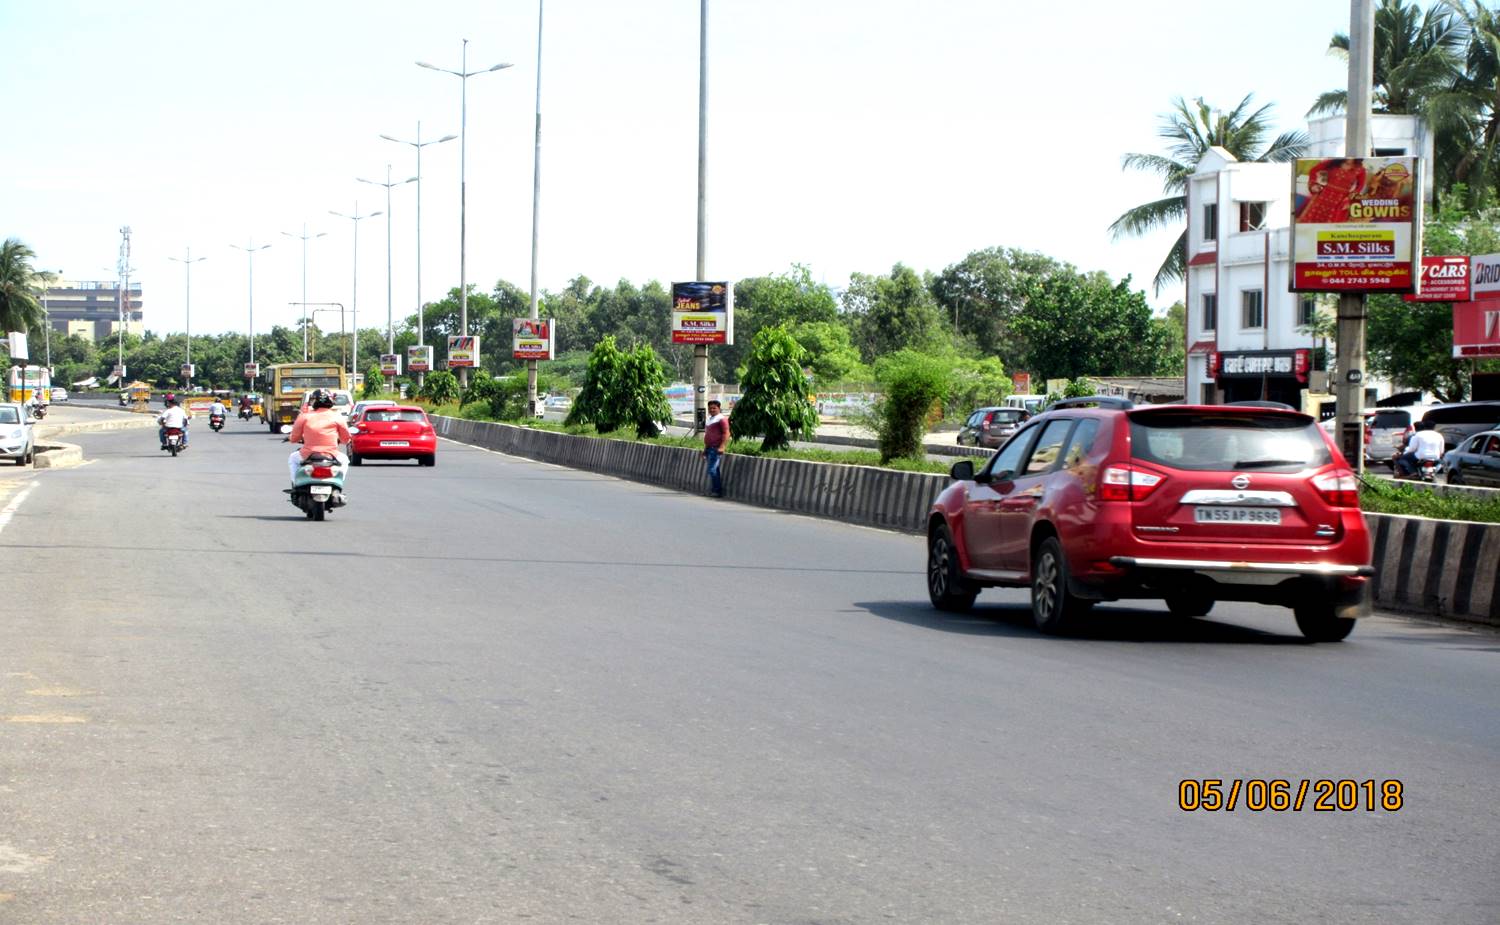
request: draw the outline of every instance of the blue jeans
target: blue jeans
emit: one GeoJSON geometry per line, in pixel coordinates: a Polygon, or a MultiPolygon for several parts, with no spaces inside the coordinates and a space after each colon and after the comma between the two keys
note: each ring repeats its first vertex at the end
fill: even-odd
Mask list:
{"type": "Polygon", "coordinates": [[[711,493],[718,498],[724,494],[720,469],[722,460],[722,454],[720,450],[710,448],[705,450],[705,455],[707,462],[707,471],[710,481],[711,493]]]}

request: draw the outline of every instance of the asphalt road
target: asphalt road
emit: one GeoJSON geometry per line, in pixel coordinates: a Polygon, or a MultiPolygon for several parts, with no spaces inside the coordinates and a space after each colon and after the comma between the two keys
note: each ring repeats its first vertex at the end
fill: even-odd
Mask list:
{"type": "Polygon", "coordinates": [[[94,462],[79,469],[0,475],[0,559],[10,572],[0,628],[0,923],[701,923],[1500,922],[1500,831],[1494,794],[1500,762],[1500,636],[1374,617],[1342,644],[1303,645],[1287,612],[1230,604],[1205,621],[1171,622],[1159,608],[1103,607],[1091,634],[1074,640],[1037,636],[1018,593],[987,592],[974,616],[946,618],[926,605],[918,538],[755,509],[444,444],[437,468],[370,464],[352,473],[350,506],[314,525],[283,500],[286,446],[257,427],[233,423],[222,435],[196,431],[190,452],[172,460],[140,431],[77,435],[94,462]],[[1401,779],[1400,811],[1184,812],[1177,807],[1182,778],[1401,779]]]}

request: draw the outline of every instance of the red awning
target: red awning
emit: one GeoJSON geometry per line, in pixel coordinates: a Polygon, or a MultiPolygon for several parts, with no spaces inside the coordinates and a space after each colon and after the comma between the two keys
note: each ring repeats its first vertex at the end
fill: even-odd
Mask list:
{"type": "Polygon", "coordinates": [[[1216,250],[1210,250],[1193,255],[1188,262],[1188,266],[1199,266],[1210,265],[1216,262],[1217,256],[1216,250]]]}
{"type": "Polygon", "coordinates": [[[1212,340],[1200,340],[1190,345],[1187,351],[1188,354],[1202,354],[1212,352],[1217,350],[1216,341],[1212,340]]]}

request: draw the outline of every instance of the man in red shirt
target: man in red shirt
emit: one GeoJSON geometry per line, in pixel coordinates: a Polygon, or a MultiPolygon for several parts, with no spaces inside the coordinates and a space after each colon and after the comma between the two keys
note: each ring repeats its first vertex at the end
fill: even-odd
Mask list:
{"type": "Polygon", "coordinates": [[[707,405],[709,415],[705,426],[703,455],[707,461],[707,470],[711,486],[712,497],[721,498],[725,495],[720,469],[723,454],[727,448],[730,437],[729,419],[722,412],[722,404],[716,400],[710,400],[707,405]]]}

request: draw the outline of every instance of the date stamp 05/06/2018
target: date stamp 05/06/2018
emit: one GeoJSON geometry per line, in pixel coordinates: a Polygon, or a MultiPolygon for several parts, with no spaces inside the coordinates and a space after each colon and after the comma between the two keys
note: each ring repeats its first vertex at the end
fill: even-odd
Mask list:
{"type": "Polygon", "coordinates": [[[1205,779],[1181,779],[1178,789],[1180,810],[1187,812],[1203,811],[1208,812],[1245,810],[1251,812],[1397,812],[1404,807],[1404,785],[1400,779],[1377,780],[1373,779],[1205,779]]]}

